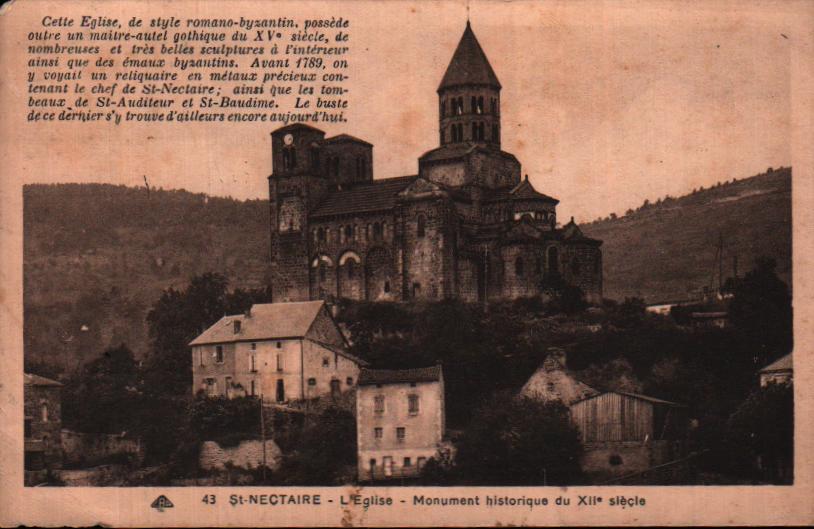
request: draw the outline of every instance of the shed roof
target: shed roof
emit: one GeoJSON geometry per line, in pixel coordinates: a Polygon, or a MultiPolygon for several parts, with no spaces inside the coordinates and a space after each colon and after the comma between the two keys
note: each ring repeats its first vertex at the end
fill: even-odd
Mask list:
{"type": "Polygon", "coordinates": [[[197,345],[283,338],[299,338],[305,336],[324,304],[324,301],[309,301],[305,302],[296,302],[261,304],[253,305],[248,316],[244,314],[225,316],[219,320],[191,342],[190,345],[197,345]],[[234,321],[241,321],[239,333],[234,333],[234,321]]]}
{"type": "Polygon", "coordinates": [[[24,385],[39,386],[47,386],[60,387],[64,385],[61,383],[51,379],[34,374],[24,373],[24,385]]]}
{"type": "Polygon", "coordinates": [[[442,369],[440,365],[436,366],[398,370],[372,369],[362,369],[359,374],[358,385],[390,384],[401,383],[424,382],[431,382],[440,381],[441,377],[442,369]]]}
{"type": "Polygon", "coordinates": [[[793,352],[786,355],[766,366],[759,371],[762,373],[780,371],[789,371],[793,370],[793,352]]]}
{"type": "Polygon", "coordinates": [[[589,396],[574,403],[583,402],[606,394],[611,393],[649,402],[654,404],[665,405],[673,407],[686,407],[685,405],[641,394],[622,391],[616,391],[610,390],[595,395],[589,396]]]}
{"type": "Polygon", "coordinates": [[[331,192],[310,216],[311,218],[349,214],[366,213],[391,209],[395,207],[398,193],[418,177],[416,175],[376,180],[369,182],[356,184],[347,189],[331,192]]]}

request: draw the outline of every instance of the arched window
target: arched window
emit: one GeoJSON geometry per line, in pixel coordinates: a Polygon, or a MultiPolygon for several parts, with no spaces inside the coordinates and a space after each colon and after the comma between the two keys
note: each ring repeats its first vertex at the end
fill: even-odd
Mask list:
{"type": "Polygon", "coordinates": [[[477,110],[477,100],[476,96],[472,96],[471,99],[471,112],[474,113],[478,113],[477,110]]]}
{"type": "Polygon", "coordinates": [[[492,140],[496,142],[499,140],[499,132],[498,125],[493,123],[492,128],[492,140]]]}
{"type": "Polygon", "coordinates": [[[318,242],[325,242],[326,236],[325,230],[324,229],[320,227],[317,231],[317,238],[318,242]]]}
{"type": "Polygon", "coordinates": [[[458,124],[456,125],[457,131],[458,140],[459,142],[463,141],[463,124],[458,124]]]}
{"type": "Polygon", "coordinates": [[[471,133],[471,137],[472,141],[476,141],[478,138],[477,139],[478,129],[477,124],[473,122],[471,125],[471,129],[472,129],[471,133]]]}
{"type": "Polygon", "coordinates": [[[422,238],[425,236],[426,223],[426,219],[423,215],[419,215],[417,219],[417,237],[422,238]]]}
{"type": "Polygon", "coordinates": [[[322,262],[320,262],[319,265],[319,281],[321,282],[325,282],[326,280],[327,273],[326,269],[326,265],[322,262]]]}
{"type": "Polygon", "coordinates": [[[355,267],[355,261],[352,259],[348,259],[347,262],[346,266],[347,270],[347,278],[350,279],[354,279],[356,274],[355,267]]]}
{"type": "Polygon", "coordinates": [[[491,98],[490,103],[491,108],[491,112],[492,114],[496,114],[497,112],[497,102],[496,98],[491,98]]]}
{"type": "Polygon", "coordinates": [[[297,164],[296,152],[296,148],[292,146],[289,146],[283,149],[283,155],[284,167],[287,169],[293,169],[297,164]]]}
{"type": "Polygon", "coordinates": [[[484,110],[484,100],[483,96],[479,96],[477,99],[475,108],[475,112],[478,114],[483,114],[484,110]]]}
{"type": "Polygon", "coordinates": [[[376,222],[373,226],[373,236],[374,240],[381,240],[383,234],[382,230],[382,226],[380,223],[376,222]]]}
{"type": "Polygon", "coordinates": [[[440,117],[443,118],[446,116],[446,102],[444,99],[442,102],[441,100],[440,113],[440,117]]]}
{"type": "Polygon", "coordinates": [[[42,404],[41,402],[41,421],[44,422],[48,422],[49,420],[48,406],[47,403],[43,402],[42,404]]]}
{"type": "Polygon", "coordinates": [[[291,164],[290,153],[289,149],[284,149],[282,154],[283,156],[283,168],[287,170],[291,168],[291,164]]]}
{"type": "Polygon", "coordinates": [[[446,142],[446,137],[445,130],[443,127],[440,132],[440,141],[443,146],[446,142]]]}
{"type": "Polygon", "coordinates": [[[346,225],[344,230],[345,242],[349,242],[353,240],[353,226],[351,225],[346,225]]]}
{"type": "Polygon", "coordinates": [[[523,258],[521,257],[517,257],[515,261],[515,275],[518,277],[523,277],[524,273],[524,265],[523,258]]]}

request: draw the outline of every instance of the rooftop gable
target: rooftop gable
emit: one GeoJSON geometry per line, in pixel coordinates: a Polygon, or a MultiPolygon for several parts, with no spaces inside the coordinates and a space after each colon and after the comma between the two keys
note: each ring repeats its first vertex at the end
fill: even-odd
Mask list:
{"type": "Polygon", "coordinates": [[[296,302],[261,304],[254,304],[248,314],[232,315],[225,316],[219,320],[191,342],[192,346],[198,345],[235,342],[242,341],[255,341],[288,338],[300,338],[305,337],[324,305],[324,301],[308,301],[306,302],[296,302]],[[240,330],[236,334],[234,330],[236,320],[240,323],[240,330]]]}

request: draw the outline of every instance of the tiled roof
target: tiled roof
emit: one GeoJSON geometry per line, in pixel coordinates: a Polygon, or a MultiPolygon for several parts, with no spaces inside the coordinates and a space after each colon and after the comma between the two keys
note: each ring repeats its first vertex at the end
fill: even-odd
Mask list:
{"type": "Polygon", "coordinates": [[[373,146],[370,143],[361,139],[345,133],[328,138],[325,139],[326,142],[334,143],[343,142],[352,142],[361,143],[366,145],[373,146]]]}
{"type": "Polygon", "coordinates": [[[466,27],[445,73],[438,90],[450,87],[464,85],[489,85],[497,88],[501,87],[496,75],[472,30],[468,20],[466,27]]]}
{"type": "Polygon", "coordinates": [[[279,338],[297,338],[305,336],[323,305],[324,301],[298,302],[262,304],[253,305],[248,317],[244,314],[223,317],[191,342],[190,345],[196,345],[272,339],[279,338]],[[234,333],[234,321],[241,321],[239,333],[234,333]]]}
{"type": "Polygon", "coordinates": [[[370,182],[356,184],[349,188],[330,193],[327,197],[310,216],[311,218],[338,215],[371,212],[391,209],[396,205],[397,194],[409,185],[418,176],[406,176],[377,180],[370,182]]]}
{"type": "Polygon", "coordinates": [[[760,370],[760,372],[783,371],[788,371],[793,370],[793,354],[791,353],[784,356],[760,370]]]}
{"type": "Polygon", "coordinates": [[[428,382],[440,381],[442,370],[440,365],[429,367],[398,370],[370,369],[362,369],[359,374],[358,385],[392,384],[397,383],[428,382]]]}
{"type": "Polygon", "coordinates": [[[559,200],[539,192],[534,189],[534,188],[528,180],[524,180],[509,192],[509,196],[514,199],[535,200],[542,200],[555,203],[559,203],[559,200]]]}
{"type": "Polygon", "coordinates": [[[24,373],[24,385],[43,386],[54,386],[56,387],[64,385],[54,380],[34,374],[24,373]]]}

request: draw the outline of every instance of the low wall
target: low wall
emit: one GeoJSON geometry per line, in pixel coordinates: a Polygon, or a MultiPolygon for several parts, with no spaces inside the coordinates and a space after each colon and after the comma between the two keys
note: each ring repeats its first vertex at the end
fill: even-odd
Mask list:
{"type": "Polygon", "coordinates": [[[641,442],[605,442],[587,443],[584,448],[581,464],[583,471],[590,474],[599,474],[608,479],[644,471],[652,467],[657,466],[682,457],[681,443],[673,441],[652,441],[647,443],[641,442]]]}
{"type": "Polygon", "coordinates": [[[61,440],[63,455],[63,463],[67,465],[90,465],[118,454],[128,454],[133,456],[136,463],[140,464],[143,460],[144,450],[139,440],[126,437],[120,434],[82,433],[64,429],[61,432],[61,440]]]}
{"type": "Polygon", "coordinates": [[[60,470],[59,477],[66,486],[119,486],[124,484],[124,480],[128,472],[128,467],[121,465],[103,465],[87,469],[69,470],[60,470]]]}
{"type": "MultiPolygon", "coordinates": [[[[200,445],[199,468],[206,470],[224,470],[227,463],[239,468],[248,469],[261,467],[263,463],[263,442],[259,440],[248,440],[240,442],[236,447],[222,447],[214,441],[205,441],[200,445]]],[[[279,466],[282,452],[273,440],[266,440],[266,466],[271,469],[275,469],[279,466]]]]}

